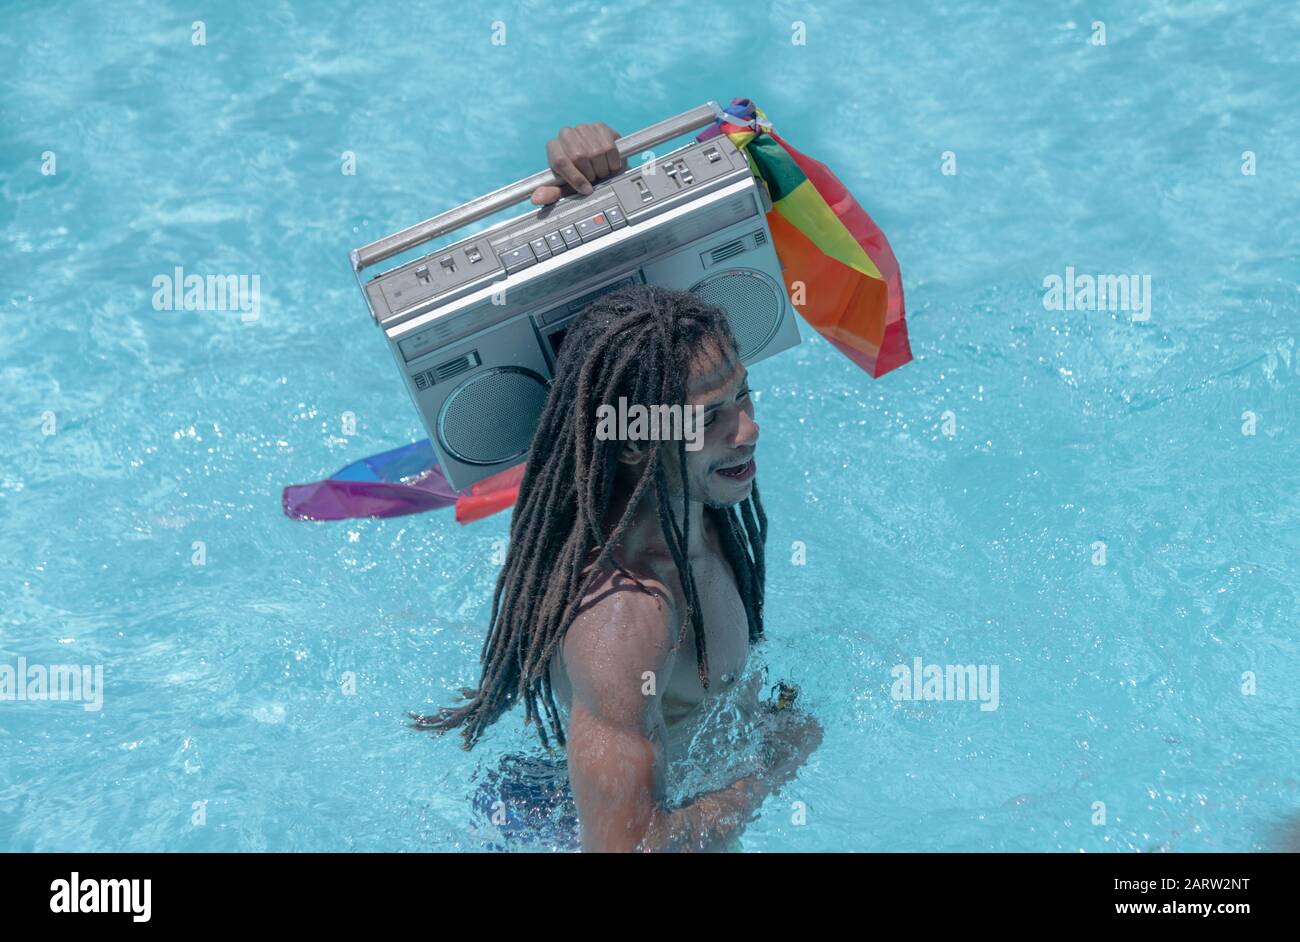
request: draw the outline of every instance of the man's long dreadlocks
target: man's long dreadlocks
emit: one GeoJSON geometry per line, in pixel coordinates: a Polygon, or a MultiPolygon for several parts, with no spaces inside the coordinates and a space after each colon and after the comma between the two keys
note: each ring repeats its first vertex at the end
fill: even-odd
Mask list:
{"type": "MultiPolygon", "coordinates": [[[[535,722],[543,745],[549,745],[539,703],[559,744],[565,741],[547,667],[604,565],[613,561],[613,550],[651,486],[658,500],[660,526],[679,574],[688,607],[677,638],[682,644],[688,622],[694,629],[698,675],[707,688],[708,662],[701,608],[689,558],[689,502],[685,442],[649,441],[627,508],[609,533],[604,522],[612,500],[621,441],[596,438],[597,406],[615,405],[621,395],[632,403],[684,403],[692,357],[703,348],[734,355],[737,347],[724,312],[688,293],[640,285],[603,295],[574,320],[563,342],[550,392],[532,442],[511,525],[508,552],[496,585],[478,689],[463,691],[469,703],[415,719],[417,728],[445,731],[461,726],[467,749],[519,698],[526,704],[525,724],[535,722]],[[679,482],[681,515],[675,511],[670,480],[679,482]],[[678,474],[670,477],[665,464],[675,452],[678,474]],[[600,554],[584,576],[594,549],[600,554]]],[[[762,637],[767,523],[755,482],[750,497],[736,508],[705,508],[714,515],[724,553],[735,575],[753,642],[762,637]]]]}

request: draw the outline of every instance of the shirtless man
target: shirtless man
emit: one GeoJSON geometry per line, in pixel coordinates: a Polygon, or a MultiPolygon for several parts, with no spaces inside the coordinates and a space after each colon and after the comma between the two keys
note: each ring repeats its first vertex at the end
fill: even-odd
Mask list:
{"type": "MultiPolygon", "coordinates": [[[[512,518],[510,548],[498,581],[480,683],[466,705],[417,719],[419,726],[441,730],[461,727],[468,747],[513,704],[524,702],[527,721],[566,744],[570,784],[579,815],[582,849],[591,851],[716,849],[733,841],[767,796],[789,780],[822,738],[814,718],[790,706],[758,703],[758,674],[741,684],[751,644],[762,638],[765,518],[754,481],[759,433],[747,379],[724,313],[688,294],[639,285],[600,297],[575,320],[567,333],[512,518]],[[676,808],[667,805],[666,770],[683,755],[715,697],[731,697],[735,718],[762,739],[762,768],[676,808]],[[704,425],[698,450],[678,441],[603,441],[595,434],[597,406],[619,400],[702,406],[704,425]]],[[[591,184],[623,168],[614,131],[602,123],[563,129],[547,146],[549,165],[573,192],[591,193],[591,184]]],[[[565,194],[559,187],[540,187],[533,195],[534,204],[550,204],[565,194]]]]}

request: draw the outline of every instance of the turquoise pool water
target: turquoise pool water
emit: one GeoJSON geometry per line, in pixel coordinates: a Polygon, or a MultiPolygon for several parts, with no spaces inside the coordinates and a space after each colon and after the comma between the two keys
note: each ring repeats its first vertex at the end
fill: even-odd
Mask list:
{"type": "Polygon", "coordinates": [[[477,13],[459,5],[225,3],[200,14],[175,4],[14,3],[0,12],[0,303],[0,664],[92,664],[104,668],[104,705],[0,701],[0,850],[476,850],[470,793],[504,753],[533,743],[512,716],[474,753],[405,729],[404,711],[434,706],[474,677],[505,516],[463,528],[445,514],[339,524],[294,523],[280,514],[280,490],[424,434],[346,265],[346,250],[540,168],[543,142],[562,124],[601,119],[626,132],[711,98],[753,97],[792,143],[832,166],[889,235],[904,271],[915,362],[873,382],[817,337],[757,368],[760,477],[771,520],[767,663],[796,682],[827,730],[822,749],[741,839],[744,850],[1245,850],[1287,846],[1300,808],[1300,718],[1298,258],[1300,14],[1295,6],[1249,3],[944,4],[748,3],[505,4],[477,13]],[[154,310],[152,279],[174,270],[260,276],[260,314],[154,310]],[[999,705],[894,700],[892,667],[922,662],[998,667],[999,705]],[[1045,309],[1044,278],[1079,273],[1150,276],[1150,311],[1045,309]]]}

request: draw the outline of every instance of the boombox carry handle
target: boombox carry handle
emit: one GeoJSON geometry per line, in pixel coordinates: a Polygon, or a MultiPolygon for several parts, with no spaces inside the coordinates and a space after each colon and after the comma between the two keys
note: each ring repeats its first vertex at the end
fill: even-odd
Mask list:
{"type": "MultiPolygon", "coordinates": [[[[479,197],[422,222],[352,251],[350,255],[354,273],[359,274],[363,269],[523,201],[539,186],[560,185],[564,182],[548,169],[479,197]]],[[[618,139],[615,143],[619,153],[625,158],[661,143],[710,124],[723,112],[716,102],[709,102],[618,139]]]]}

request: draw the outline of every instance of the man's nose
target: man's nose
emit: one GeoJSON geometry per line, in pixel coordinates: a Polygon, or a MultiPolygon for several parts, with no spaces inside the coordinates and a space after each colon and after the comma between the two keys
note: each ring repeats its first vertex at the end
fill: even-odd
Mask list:
{"type": "Polygon", "coordinates": [[[754,447],[759,439],[759,426],[746,411],[740,410],[739,419],[733,447],[754,447]]]}

